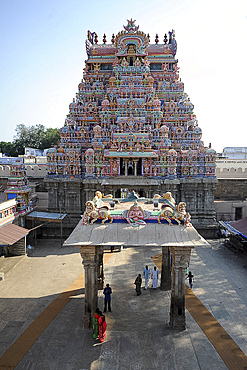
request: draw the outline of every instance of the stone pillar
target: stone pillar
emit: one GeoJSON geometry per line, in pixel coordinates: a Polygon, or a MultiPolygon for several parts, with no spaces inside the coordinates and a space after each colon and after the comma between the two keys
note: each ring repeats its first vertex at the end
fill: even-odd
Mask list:
{"type": "Polygon", "coordinates": [[[190,259],[191,247],[170,247],[170,251],[172,254],[172,263],[171,286],[171,295],[170,318],[170,326],[174,329],[184,330],[186,328],[185,315],[185,274],[188,263],[190,259]]]}
{"type": "Polygon", "coordinates": [[[63,186],[63,192],[64,196],[63,194],[64,202],[64,209],[67,209],[65,210],[69,209],[69,200],[67,196],[68,192],[68,183],[64,181],[63,186]]]}
{"type": "Polygon", "coordinates": [[[98,290],[102,290],[104,287],[104,275],[103,258],[103,246],[99,246],[101,247],[97,247],[96,251],[96,255],[97,271],[97,288],[98,290]]]}
{"type": "Polygon", "coordinates": [[[93,315],[98,305],[98,267],[97,260],[98,260],[95,246],[81,246],[80,249],[81,256],[83,260],[82,262],[84,267],[85,273],[85,296],[84,319],[84,328],[92,328],[93,324],[93,315]]]}
{"type": "Polygon", "coordinates": [[[125,160],[125,176],[128,176],[128,160],[125,160]]]}
{"type": "Polygon", "coordinates": [[[134,164],[134,176],[137,176],[137,160],[133,160],[134,164]]]}
{"type": "Polygon", "coordinates": [[[160,289],[166,291],[170,290],[171,288],[171,260],[169,247],[162,246],[162,263],[161,278],[161,282],[160,289]]]}
{"type": "Polygon", "coordinates": [[[84,190],[86,194],[85,199],[85,203],[89,200],[91,200],[89,196],[90,189],[89,188],[85,188],[84,190]]]}

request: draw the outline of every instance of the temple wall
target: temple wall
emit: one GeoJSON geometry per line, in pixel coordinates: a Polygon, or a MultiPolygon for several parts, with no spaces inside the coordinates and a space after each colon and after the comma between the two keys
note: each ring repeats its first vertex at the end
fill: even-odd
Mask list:
{"type": "Polygon", "coordinates": [[[218,180],[218,184],[216,185],[215,194],[215,199],[218,200],[245,200],[247,197],[247,179],[243,178],[240,179],[236,178],[227,178],[225,179],[221,178],[219,179],[218,180]]]}
{"type": "Polygon", "coordinates": [[[215,201],[215,205],[216,215],[217,221],[234,221],[237,219],[247,217],[247,200],[243,201],[235,201],[229,200],[227,201],[215,201]],[[237,213],[237,209],[239,209],[240,214],[237,213]]]}

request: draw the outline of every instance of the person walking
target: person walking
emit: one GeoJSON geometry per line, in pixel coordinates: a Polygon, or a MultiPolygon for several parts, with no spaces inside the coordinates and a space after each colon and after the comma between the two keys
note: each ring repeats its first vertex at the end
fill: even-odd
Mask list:
{"type": "Polygon", "coordinates": [[[157,288],[158,280],[158,271],[156,267],[155,265],[152,271],[152,276],[151,274],[152,278],[152,286],[155,290],[157,288]]]}
{"type": "Polygon", "coordinates": [[[145,280],[145,289],[144,287],[145,291],[148,287],[148,284],[150,272],[150,270],[147,265],[146,266],[143,271],[143,273],[145,280]]]}
{"type": "Polygon", "coordinates": [[[111,298],[112,290],[110,286],[108,285],[110,284],[106,284],[106,288],[105,286],[103,293],[105,295],[104,302],[104,312],[106,312],[107,311],[107,307],[108,305],[108,310],[110,313],[111,311],[111,298]]]}
{"type": "Polygon", "coordinates": [[[134,283],[136,286],[136,291],[138,297],[141,293],[141,287],[142,281],[141,274],[138,274],[137,278],[136,278],[134,283]]]}
{"type": "Polygon", "coordinates": [[[189,283],[191,290],[193,286],[193,278],[194,276],[191,272],[190,270],[187,277],[189,279],[189,283]]]}

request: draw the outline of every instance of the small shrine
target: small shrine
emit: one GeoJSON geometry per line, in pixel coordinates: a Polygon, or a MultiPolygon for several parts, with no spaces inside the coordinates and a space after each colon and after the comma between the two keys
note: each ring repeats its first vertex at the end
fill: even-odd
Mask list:
{"type": "Polygon", "coordinates": [[[80,247],[81,254],[85,271],[85,294],[84,327],[88,328],[92,326],[93,313],[98,305],[98,289],[102,289],[104,281],[103,264],[103,254],[105,248],[138,247],[162,247],[161,290],[171,290],[170,326],[175,329],[185,330],[185,273],[189,263],[191,250],[195,246],[204,246],[208,244],[194,228],[191,223],[190,215],[186,210],[186,202],[176,203],[170,191],[162,195],[157,194],[153,201],[138,197],[133,191],[127,199],[115,199],[109,194],[104,196],[100,191],[96,191],[95,196],[91,201],[87,201],[85,210],[80,221],[63,245],[80,247]],[[171,265],[171,253],[172,255],[172,268],[171,265]]]}
{"type": "Polygon", "coordinates": [[[36,199],[31,192],[31,188],[28,184],[28,180],[26,175],[26,171],[24,165],[12,165],[10,169],[10,176],[8,177],[7,188],[5,191],[6,195],[6,200],[16,199],[16,210],[19,216],[23,216],[32,211],[35,207],[36,203],[36,199]]]}

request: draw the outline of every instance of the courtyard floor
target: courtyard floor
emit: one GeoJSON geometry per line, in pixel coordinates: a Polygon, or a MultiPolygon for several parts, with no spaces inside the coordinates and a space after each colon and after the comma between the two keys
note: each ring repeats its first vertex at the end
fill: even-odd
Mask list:
{"type": "MultiPolygon", "coordinates": [[[[38,246],[30,256],[16,257],[0,259],[0,274],[4,279],[0,281],[0,369],[47,370],[70,370],[123,369],[140,370],[161,369],[178,370],[185,369],[196,370],[247,369],[247,257],[242,255],[238,256],[228,249],[218,240],[209,240],[210,246],[195,248],[192,252],[190,269],[195,277],[192,291],[186,287],[186,319],[187,327],[185,331],[174,331],[169,328],[170,292],[151,289],[143,290],[142,296],[136,296],[133,282],[138,273],[142,273],[143,269],[146,264],[151,268],[155,265],[151,257],[159,255],[161,251],[157,248],[127,248],[119,251],[105,253],[105,283],[109,283],[113,290],[112,301],[112,313],[106,313],[107,333],[105,342],[101,344],[92,338],[92,331],[83,328],[84,293],[84,272],[78,247],[60,247],[60,240],[38,240],[38,246]]],[[[103,293],[99,290],[99,308],[103,309],[103,293]]]]}

